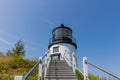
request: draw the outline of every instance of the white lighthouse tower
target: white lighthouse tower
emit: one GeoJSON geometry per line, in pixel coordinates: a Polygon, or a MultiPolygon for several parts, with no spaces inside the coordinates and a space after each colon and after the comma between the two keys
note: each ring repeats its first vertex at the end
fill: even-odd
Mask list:
{"type": "Polygon", "coordinates": [[[48,46],[48,50],[43,57],[40,57],[38,63],[36,63],[34,67],[24,76],[17,76],[13,79],[16,80],[26,80],[29,76],[36,68],[38,65],[39,67],[39,72],[38,70],[39,75],[38,76],[38,80],[42,80],[43,78],[42,79],[42,74],[44,74],[44,80],[78,80],[75,74],[75,69],[77,69],[76,60],[76,55],[75,57],[77,46],[75,40],[72,35],[72,29],[63,25],[62,23],[60,26],[53,29],[52,33],[52,37],[50,42],[48,46]],[[45,73],[42,73],[43,72],[45,73]]]}
{"type": "Polygon", "coordinates": [[[77,47],[75,40],[72,35],[72,29],[63,25],[62,23],[60,26],[53,29],[52,33],[52,37],[50,43],[48,47],[50,56],[51,56],[51,60],[64,60],[65,59],[67,63],[71,66],[73,65],[70,63],[74,63],[74,66],[76,66],[76,60],[74,56],[76,53],[75,54],[77,47]]]}

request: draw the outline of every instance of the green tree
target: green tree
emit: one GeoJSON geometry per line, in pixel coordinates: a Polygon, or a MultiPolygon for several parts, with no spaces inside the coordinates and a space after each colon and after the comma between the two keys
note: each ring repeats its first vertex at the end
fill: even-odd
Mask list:
{"type": "Polygon", "coordinates": [[[8,56],[12,56],[13,54],[9,49],[6,54],[8,56]]]}
{"type": "Polygon", "coordinates": [[[0,56],[4,56],[4,53],[2,52],[0,52],[0,56]]]}
{"type": "Polygon", "coordinates": [[[23,43],[20,39],[15,45],[15,48],[11,49],[13,50],[8,50],[8,53],[7,51],[6,55],[11,56],[25,56],[24,44],[23,43]]]}

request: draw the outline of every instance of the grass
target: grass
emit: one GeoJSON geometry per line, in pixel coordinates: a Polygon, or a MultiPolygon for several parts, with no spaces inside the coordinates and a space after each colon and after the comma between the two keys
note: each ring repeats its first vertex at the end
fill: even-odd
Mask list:
{"type": "MultiPolygon", "coordinates": [[[[36,62],[36,60],[33,60],[23,59],[23,57],[19,56],[14,57],[12,56],[0,56],[0,80],[14,80],[14,76],[23,76],[24,75],[33,67],[36,62]]],[[[37,71],[37,69],[30,77],[28,80],[31,80],[31,79],[31,78],[35,78],[36,79],[32,79],[33,80],[36,80],[37,78],[37,73],[36,75],[37,71]]]]}
{"type": "MultiPolygon", "coordinates": [[[[94,74],[90,74],[88,75],[89,79],[90,80],[104,80],[98,76],[92,75],[94,74]]],[[[82,74],[83,73],[80,73],[77,69],[76,71],[76,75],[78,79],[79,80],[84,80],[84,78],[82,74]]]]}

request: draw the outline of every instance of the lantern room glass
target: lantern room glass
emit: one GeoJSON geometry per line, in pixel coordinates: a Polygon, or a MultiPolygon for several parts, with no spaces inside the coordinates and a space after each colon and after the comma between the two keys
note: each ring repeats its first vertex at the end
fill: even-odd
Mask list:
{"type": "Polygon", "coordinates": [[[61,39],[66,38],[71,40],[72,38],[72,34],[71,30],[70,30],[66,28],[61,27],[61,28],[56,29],[53,33],[53,41],[55,41],[61,39]]]}

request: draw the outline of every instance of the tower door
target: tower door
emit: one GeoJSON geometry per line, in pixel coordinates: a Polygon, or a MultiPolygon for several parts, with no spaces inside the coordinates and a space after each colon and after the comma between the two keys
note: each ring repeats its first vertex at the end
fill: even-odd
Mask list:
{"type": "Polygon", "coordinates": [[[51,56],[51,60],[60,60],[60,54],[54,54],[52,55],[51,56]]]}

